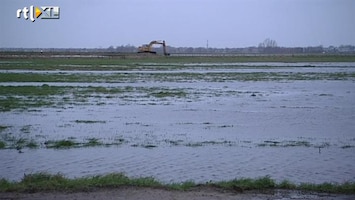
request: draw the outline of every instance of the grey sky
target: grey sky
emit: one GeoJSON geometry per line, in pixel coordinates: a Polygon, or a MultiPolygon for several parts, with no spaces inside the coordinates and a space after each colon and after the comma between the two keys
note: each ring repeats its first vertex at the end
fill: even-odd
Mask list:
{"type": "Polygon", "coordinates": [[[338,45],[346,44],[355,45],[355,0],[350,0],[0,0],[1,16],[0,21],[0,47],[63,48],[71,47],[76,48],[90,48],[115,46],[129,44],[137,46],[152,40],[165,39],[169,45],[179,47],[187,46],[198,47],[205,47],[208,39],[210,47],[241,47],[256,46],[266,38],[270,38],[276,40],[279,46],[288,46],[293,47],[297,46],[338,45]],[[34,22],[16,18],[16,10],[30,5],[41,6],[60,6],[60,20],[44,20],[38,19],[34,22]]]}

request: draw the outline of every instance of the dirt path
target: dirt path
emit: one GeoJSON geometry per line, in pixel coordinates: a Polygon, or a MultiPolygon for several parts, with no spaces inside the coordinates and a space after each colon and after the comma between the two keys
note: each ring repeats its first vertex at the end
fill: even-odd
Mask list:
{"type": "Polygon", "coordinates": [[[72,193],[60,192],[44,193],[46,192],[34,193],[0,193],[0,200],[16,200],[20,199],[27,200],[57,200],[61,199],[72,200],[132,200],[140,199],[151,200],[187,200],[185,199],[194,200],[215,200],[220,199],[227,200],[231,199],[244,200],[251,199],[255,200],[262,199],[268,199],[272,200],[280,199],[284,200],[293,199],[314,199],[329,200],[333,199],[342,200],[355,199],[355,195],[344,195],[297,191],[289,190],[279,190],[257,191],[249,191],[241,193],[235,193],[231,191],[224,191],[214,188],[197,188],[190,191],[179,191],[162,189],[127,187],[120,187],[122,188],[108,189],[100,189],[90,192],[78,192],[72,193]]]}

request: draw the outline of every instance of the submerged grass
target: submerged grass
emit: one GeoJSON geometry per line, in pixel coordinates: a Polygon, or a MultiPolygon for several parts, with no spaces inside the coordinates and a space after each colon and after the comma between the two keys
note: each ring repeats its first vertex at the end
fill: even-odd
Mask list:
{"type": "MultiPolygon", "coordinates": [[[[133,139],[129,137],[124,137],[122,136],[110,138],[84,137],[84,138],[69,137],[65,139],[53,140],[37,140],[30,135],[26,135],[19,137],[15,136],[11,133],[5,133],[0,135],[0,149],[16,149],[18,150],[28,148],[32,149],[36,148],[53,149],[68,149],[75,148],[98,147],[106,147],[126,145],[126,146],[146,148],[149,149],[169,146],[170,147],[178,147],[176,146],[195,148],[200,148],[208,146],[240,147],[241,148],[316,148],[319,152],[321,148],[340,148],[344,150],[354,148],[355,146],[351,143],[341,146],[335,144],[331,144],[327,142],[319,143],[311,143],[310,141],[302,140],[286,140],[282,141],[272,140],[266,140],[261,143],[250,141],[236,141],[221,139],[216,140],[196,141],[177,139],[167,139],[141,140],[133,139]]],[[[105,121],[84,121],[79,123],[105,123],[105,121]]]]}
{"type": "MultiPolygon", "coordinates": [[[[46,148],[63,149],[75,148],[86,147],[108,146],[110,146],[101,142],[100,139],[96,138],[88,138],[83,142],[77,142],[73,140],[76,138],[67,138],[69,139],[57,140],[51,140],[47,141],[44,143],[46,147],[46,148]]],[[[114,144],[116,144],[115,142],[114,144]]]]}
{"type": "MultiPolygon", "coordinates": [[[[215,82],[236,81],[268,81],[291,80],[354,80],[355,76],[355,73],[351,72],[287,72],[230,72],[207,72],[208,73],[180,72],[173,73],[169,72],[149,73],[114,73],[104,74],[86,73],[88,74],[81,73],[59,74],[50,73],[46,74],[16,73],[0,73],[0,82],[37,82],[41,83],[50,82],[61,82],[94,83],[128,83],[146,81],[182,82],[201,81],[215,82]]],[[[58,87],[47,86],[46,88],[38,87],[36,92],[43,94],[49,93],[56,89],[61,89],[58,87]]],[[[31,89],[22,93],[25,94],[33,92],[31,89]]],[[[110,89],[114,91],[116,89],[110,89]]]]}
{"type": "Polygon", "coordinates": [[[52,191],[89,191],[98,188],[110,188],[124,186],[149,187],[156,187],[177,190],[189,190],[198,187],[214,187],[237,192],[242,192],[246,190],[280,189],[291,189],[333,193],[355,194],[355,182],[348,182],[341,184],[330,183],[316,184],[310,184],[306,183],[298,185],[285,181],[278,183],[269,177],[268,176],[255,179],[244,178],[240,179],[236,179],[229,181],[215,182],[217,183],[209,182],[202,184],[197,184],[193,181],[189,181],[181,183],[164,184],[150,177],[134,178],[130,178],[121,173],[115,173],[99,176],[70,179],[65,177],[61,174],[36,173],[34,174],[25,175],[20,182],[11,182],[5,179],[0,179],[0,192],[29,192],[52,191]]]}
{"type": "MultiPolygon", "coordinates": [[[[262,143],[256,145],[259,147],[313,147],[311,146],[315,147],[316,146],[312,144],[308,141],[292,141],[294,140],[288,141],[275,141],[267,140],[262,143]]],[[[324,148],[323,146],[322,148],[324,148]]]]}
{"type": "MultiPolygon", "coordinates": [[[[188,98],[188,92],[184,89],[180,89],[161,87],[132,87],[128,86],[111,88],[107,87],[91,87],[93,86],[85,87],[63,86],[49,86],[44,84],[41,86],[0,86],[0,112],[5,112],[17,109],[21,109],[25,110],[31,108],[46,107],[50,106],[53,107],[62,108],[67,105],[71,106],[74,105],[79,105],[96,104],[100,101],[105,102],[110,98],[117,98],[123,101],[131,101],[128,97],[134,97],[146,99],[156,98],[161,99],[168,98],[188,98]]],[[[102,121],[77,120],[76,123],[105,123],[102,121]]],[[[4,128],[0,128],[1,132],[4,128]]]]}
{"type": "Polygon", "coordinates": [[[179,98],[186,97],[187,95],[187,93],[183,91],[161,91],[157,92],[153,92],[149,94],[157,98],[175,97],[179,98]]]}
{"type": "Polygon", "coordinates": [[[98,123],[106,123],[106,121],[92,120],[75,120],[75,123],[83,123],[87,124],[98,123]]]}
{"type": "Polygon", "coordinates": [[[0,141],[0,149],[4,149],[6,146],[6,142],[2,141],[0,141]]]}
{"type": "Polygon", "coordinates": [[[4,126],[0,125],[0,132],[1,132],[7,129],[8,128],[10,127],[8,126],[4,126]]]}
{"type": "Polygon", "coordinates": [[[96,138],[88,138],[87,141],[87,143],[84,143],[83,146],[88,147],[100,146],[104,144],[98,140],[100,139],[96,138]]]}
{"type": "Polygon", "coordinates": [[[39,146],[39,145],[34,139],[24,138],[23,137],[17,138],[9,134],[4,134],[2,135],[1,136],[0,145],[0,149],[13,149],[20,150],[24,148],[28,148],[32,149],[40,147],[39,146]]]}
{"type": "Polygon", "coordinates": [[[47,148],[69,148],[73,147],[78,144],[73,141],[68,139],[63,139],[65,140],[50,141],[46,141],[45,144],[47,148]]]}

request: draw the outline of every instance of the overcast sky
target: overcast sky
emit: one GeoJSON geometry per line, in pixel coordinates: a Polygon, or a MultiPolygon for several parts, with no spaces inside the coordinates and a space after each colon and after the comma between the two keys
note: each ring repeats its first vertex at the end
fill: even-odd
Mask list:
{"type": "Polygon", "coordinates": [[[210,47],[224,48],[256,46],[266,38],[275,39],[279,46],[323,46],[348,44],[355,45],[355,0],[0,0],[1,11],[0,26],[0,47],[61,48],[93,48],[125,45],[129,44],[137,46],[155,40],[166,40],[167,44],[176,47],[205,47],[208,39],[210,47]],[[38,18],[35,22],[16,18],[16,9],[32,6],[60,6],[60,20],[42,20],[38,18]]]}

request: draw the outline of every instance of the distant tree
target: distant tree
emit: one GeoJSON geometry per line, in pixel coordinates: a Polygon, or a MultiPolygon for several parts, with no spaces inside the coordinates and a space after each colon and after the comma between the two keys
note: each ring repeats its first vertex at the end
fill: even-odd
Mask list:
{"type": "Polygon", "coordinates": [[[112,45],[108,47],[107,50],[111,52],[115,51],[115,49],[112,45]]]}
{"type": "Polygon", "coordinates": [[[265,39],[262,43],[259,44],[259,48],[272,48],[277,47],[277,43],[276,41],[269,38],[265,39]]]}

